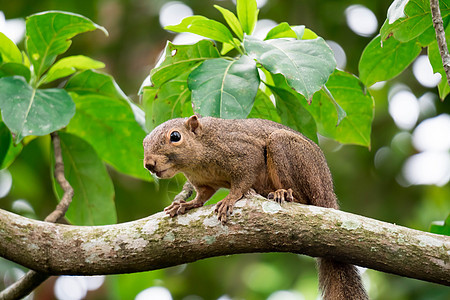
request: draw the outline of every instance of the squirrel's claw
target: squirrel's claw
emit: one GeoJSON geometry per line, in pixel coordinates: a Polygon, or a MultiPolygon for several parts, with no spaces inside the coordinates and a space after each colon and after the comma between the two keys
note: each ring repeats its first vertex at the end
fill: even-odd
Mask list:
{"type": "Polygon", "coordinates": [[[285,201],[288,202],[293,202],[294,200],[293,194],[293,190],[289,188],[288,190],[283,189],[279,189],[274,192],[269,193],[267,197],[268,199],[272,199],[278,203],[280,203],[280,204],[285,201]]]}
{"type": "Polygon", "coordinates": [[[221,221],[222,225],[223,225],[227,222],[227,218],[229,214],[230,216],[233,210],[234,202],[229,201],[225,201],[225,199],[220,201],[216,204],[215,211],[216,212],[218,216],[218,220],[221,221]]]}
{"type": "Polygon", "coordinates": [[[178,200],[180,201],[176,201],[172,202],[172,204],[164,209],[165,212],[171,216],[169,217],[173,217],[180,214],[184,214],[186,209],[185,207],[186,203],[186,201],[182,200],[178,200]]]}

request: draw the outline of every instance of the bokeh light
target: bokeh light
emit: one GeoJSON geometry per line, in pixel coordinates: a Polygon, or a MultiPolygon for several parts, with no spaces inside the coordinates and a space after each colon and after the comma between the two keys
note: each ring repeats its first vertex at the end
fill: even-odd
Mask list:
{"type": "Polygon", "coordinates": [[[185,4],[181,2],[177,1],[171,1],[163,5],[160,10],[159,19],[161,26],[164,27],[170,25],[174,25],[178,24],[186,17],[192,16],[193,12],[191,8],[185,4]]]}
{"type": "Polygon", "coordinates": [[[262,20],[258,20],[255,26],[254,32],[253,32],[252,36],[257,38],[260,39],[264,39],[269,31],[277,25],[278,24],[274,21],[269,19],[260,19],[262,20]]]}
{"type": "Polygon", "coordinates": [[[346,65],[347,61],[346,55],[344,50],[339,44],[334,41],[330,40],[326,40],[327,43],[333,51],[336,60],[337,66],[337,68],[342,69],[344,69],[346,65]]]}
{"type": "Polygon", "coordinates": [[[347,24],[352,31],[361,36],[368,37],[372,36],[376,32],[378,27],[378,23],[377,19],[375,15],[371,10],[366,7],[362,5],[350,5],[345,11],[346,18],[347,24]]]}
{"type": "Polygon", "coordinates": [[[450,154],[447,152],[426,151],[415,155],[408,158],[403,167],[403,176],[410,185],[433,185],[442,186],[448,183],[450,176],[450,154]]]}
{"type": "Polygon", "coordinates": [[[92,291],[97,289],[101,287],[105,280],[105,276],[100,275],[98,276],[62,276],[58,277],[55,283],[54,288],[54,292],[57,299],[62,300],[73,300],[84,299],[86,296],[88,291],[92,291]]]}
{"type": "Polygon", "coordinates": [[[302,294],[296,291],[294,291],[281,290],[273,293],[266,299],[269,300],[304,300],[305,298],[302,294]]]}
{"type": "Polygon", "coordinates": [[[16,44],[17,44],[24,38],[25,34],[25,23],[24,19],[19,18],[6,20],[4,13],[0,10],[0,31],[4,34],[16,44]]]}
{"type": "Polygon", "coordinates": [[[412,129],[415,125],[418,119],[420,111],[418,100],[412,92],[408,90],[399,90],[389,97],[389,112],[395,123],[400,129],[408,130],[412,129]]]}
{"type": "Polygon", "coordinates": [[[135,298],[135,300],[149,300],[153,299],[164,300],[172,300],[172,298],[171,294],[168,289],[167,289],[163,287],[150,287],[140,292],[135,298]]]}
{"type": "Polygon", "coordinates": [[[412,137],[413,144],[416,149],[420,151],[439,151],[446,152],[450,150],[450,115],[446,114],[442,114],[436,117],[427,119],[420,123],[414,131],[412,137]]]}
{"type": "Polygon", "coordinates": [[[11,188],[12,184],[12,177],[10,173],[7,169],[3,169],[5,170],[0,170],[0,198],[7,196],[11,188]]]}
{"type": "Polygon", "coordinates": [[[428,56],[424,55],[420,55],[414,62],[412,67],[413,73],[419,83],[424,86],[429,88],[437,86],[441,79],[441,75],[438,73],[434,73],[432,67],[428,58],[428,56]]]}

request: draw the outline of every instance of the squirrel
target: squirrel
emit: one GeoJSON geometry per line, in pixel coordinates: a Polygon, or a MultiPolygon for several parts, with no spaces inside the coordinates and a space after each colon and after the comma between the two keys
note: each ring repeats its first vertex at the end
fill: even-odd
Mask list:
{"type": "MultiPolygon", "coordinates": [[[[144,167],[160,178],[170,178],[181,171],[188,180],[183,190],[183,196],[177,196],[172,204],[165,208],[165,212],[173,217],[194,208],[203,206],[219,188],[228,188],[230,192],[224,199],[218,202],[215,208],[219,220],[224,224],[232,212],[234,204],[252,189],[258,194],[278,202],[287,201],[339,209],[337,198],[334,192],[332,177],[323,152],[315,143],[300,133],[279,123],[262,119],[222,119],[210,117],[198,117],[194,115],[189,118],[180,118],[169,120],[156,127],[143,141],[144,151],[144,167]],[[196,198],[188,202],[184,201],[190,196],[189,182],[196,191],[196,198]]],[[[324,299],[368,299],[358,271],[355,266],[334,261],[327,258],[318,258],[319,286],[324,299]]]]}

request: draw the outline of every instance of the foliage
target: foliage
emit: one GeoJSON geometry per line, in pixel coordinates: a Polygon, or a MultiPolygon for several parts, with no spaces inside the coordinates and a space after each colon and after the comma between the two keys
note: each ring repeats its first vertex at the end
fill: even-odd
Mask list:
{"type": "MultiPolygon", "coordinates": [[[[387,18],[380,30],[380,35],[376,36],[367,46],[364,50],[359,63],[359,70],[361,78],[365,85],[370,86],[377,82],[394,78],[406,69],[415,59],[420,53],[422,48],[428,47],[428,56],[434,71],[440,73],[442,78],[438,86],[439,95],[442,100],[449,94],[450,88],[442,65],[442,61],[439,52],[431,17],[430,4],[429,0],[401,1],[395,0],[389,8],[387,18]]],[[[448,26],[450,19],[450,1],[440,1],[440,8],[443,20],[444,26],[448,26]]],[[[446,27],[446,35],[450,33],[446,27]]]]}
{"type": "MultiPolygon", "coordinates": [[[[348,73],[333,70],[326,85],[339,106],[334,105],[323,88],[315,93],[309,105],[305,96],[291,89],[283,74],[272,74],[260,63],[256,64],[260,84],[248,117],[260,117],[280,122],[297,129],[315,140],[318,134],[330,136],[342,134],[341,127],[354,125],[350,116],[372,111],[372,102],[359,112],[358,100],[353,104],[353,96],[376,100],[374,119],[370,133],[371,150],[351,146],[339,147],[328,139],[321,142],[334,177],[336,191],[344,210],[427,231],[431,220],[442,220],[448,214],[450,186],[404,186],[399,184],[403,162],[417,151],[411,143],[411,134],[396,128],[387,111],[387,91],[394,83],[405,82],[417,96],[430,91],[420,86],[409,73],[408,67],[424,46],[428,48],[428,55],[434,69],[445,77],[430,21],[428,0],[394,1],[382,33],[372,41],[353,35],[345,24],[344,12],[348,5],[345,1],[325,0],[305,3],[297,1],[268,1],[258,14],[254,8],[239,7],[233,14],[232,1],[220,3],[229,9],[217,7],[216,16],[222,14],[233,38],[227,42],[204,40],[194,45],[175,45],[168,41],[163,54],[163,63],[151,71],[153,86],[144,87],[144,108],[147,128],[151,129],[169,118],[193,114],[188,77],[203,61],[220,58],[230,61],[238,60],[244,51],[244,39],[250,37],[251,25],[258,18],[282,22],[268,33],[265,42],[278,39],[314,39],[318,36],[308,28],[288,25],[304,23],[328,39],[332,39],[342,45],[347,55],[346,71],[359,74],[360,80],[348,73]],[[380,80],[391,80],[380,90],[364,88],[380,80]],[[253,19],[242,15],[245,10],[255,12],[253,19]],[[322,104],[328,106],[329,115],[320,113],[322,104]],[[359,68],[355,63],[366,45],[359,68]],[[245,18],[246,25],[245,37],[241,21],[245,18]],[[347,88],[355,91],[345,97],[347,88]],[[419,32],[418,37],[406,40],[419,32]],[[341,99],[339,85],[343,91],[341,99]]],[[[16,46],[0,33],[0,78],[18,76],[16,83],[25,82],[35,90],[58,88],[67,92],[75,106],[75,115],[59,130],[66,157],[75,152],[79,160],[88,157],[105,188],[103,200],[107,203],[115,202],[116,210],[99,216],[102,220],[89,220],[89,214],[98,208],[86,209],[91,203],[75,198],[68,215],[74,224],[85,224],[114,222],[116,213],[118,222],[133,220],[160,211],[169,204],[183,183],[183,176],[150,184],[119,174],[115,169],[138,178],[149,178],[141,169],[141,143],[144,132],[133,119],[141,120],[142,115],[131,113],[138,111],[116,85],[116,80],[128,95],[135,94],[140,81],[148,70],[143,64],[151,63],[170,35],[159,28],[158,10],[162,1],[139,2],[127,0],[112,4],[102,1],[38,1],[18,0],[3,3],[2,8],[7,18],[17,18],[48,8],[77,12],[105,26],[113,33],[109,39],[99,39],[101,32],[78,36],[67,52],[57,54],[53,64],[37,78],[31,69],[32,61],[25,45],[16,46]],[[88,69],[102,69],[103,62],[90,60],[88,56],[104,60],[112,76],[88,69]],[[114,184],[112,197],[108,178],[104,178],[105,161],[114,168],[106,168],[114,184]],[[135,154],[123,156],[122,148],[128,148],[135,154]],[[93,124],[99,132],[89,140],[93,124]],[[70,92],[65,76],[70,76],[72,88],[70,92]],[[88,89],[80,89],[90,79],[88,89]],[[111,13],[120,10],[120,17],[111,13]]],[[[262,299],[279,290],[300,291],[306,299],[317,299],[317,275],[312,258],[289,254],[272,253],[221,257],[157,271],[107,277],[105,290],[87,294],[89,299],[133,299],[139,291],[152,286],[166,286],[175,299],[198,295],[206,299],[215,299],[227,293],[231,298],[262,299]]],[[[53,207],[49,171],[52,167],[48,134],[41,137],[26,136],[19,142],[15,133],[5,123],[1,104],[2,117],[0,123],[0,169],[8,169],[13,179],[12,191],[0,201],[0,207],[41,220],[53,207]],[[26,199],[32,207],[31,211],[15,205],[26,199]]],[[[368,270],[362,275],[371,282],[369,290],[372,299],[448,299],[448,288],[368,270]]],[[[214,17],[214,8],[201,0],[185,1],[197,13],[214,17]]],[[[382,21],[391,0],[364,2],[382,21]]],[[[7,278],[17,266],[0,259],[0,273],[7,278]]],[[[356,134],[342,135],[345,143],[368,143],[364,136],[356,134]]],[[[448,0],[440,1],[445,26],[448,35],[448,0]]],[[[448,102],[435,102],[435,114],[448,113],[448,102]]],[[[51,293],[52,283],[38,288],[36,299],[51,293]]],[[[438,88],[441,98],[448,94],[450,88],[443,78],[438,88]]],[[[448,221],[442,225],[432,226],[431,231],[448,228],[448,221]]],[[[87,169],[82,168],[79,174],[65,174],[69,177],[81,177],[87,169]]],[[[71,162],[63,158],[69,170],[71,162]]],[[[95,187],[84,186],[85,192],[95,187]]],[[[220,191],[220,199],[226,191],[220,191]]]]}
{"type": "Polygon", "coordinates": [[[190,101],[195,112],[201,115],[228,118],[265,117],[256,111],[255,98],[263,93],[273,98],[277,108],[270,107],[272,100],[265,101],[266,105],[282,123],[295,129],[317,142],[317,132],[340,142],[369,146],[372,117],[373,101],[356,77],[352,77],[355,84],[341,79],[345,77],[342,71],[335,71],[336,65],[333,53],[325,41],[304,26],[292,26],[284,22],[270,30],[263,41],[252,36],[257,19],[258,11],[255,0],[239,0],[236,7],[237,16],[229,10],[216,5],[214,7],[221,12],[230,30],[222,23],[198,15],[185,18],[177,25],[166,26],[165,29],[175,32],[188,32],[197,34],[222,44],[220,54],[214,43],[204,40],[190,46],[177,46],[167,42],[162,63],[151,71],[151,86],[143,87],[143,101],[147,117],[145,126],[150,130],[162,122],[175,117],[185,117],[192,113],[190,101]],[[334,81],[339,87],[339,97],[333,94],[338,91],[325,84],[333,73],[337,74],[334,81]],[[344,125],[356,121],[359,128],[344,125]],[[363,115],[353,113],[354,109],[364,111],[363,115]],[[237,56],[227,56],[233,49],[237,56]],[[343,110],[342,105],[346,106],[349,111],[343,110]],[[353,88],[345,88],[350,84],[353,88]],[[347,117],[347,121],[340,124],[347,117]]]}
{"type": "MultiPolygon", "coordinates": [[[[150,179],[141,166],[142,149],[140,142],[146,134],[137,122],[131,106],[135,107],[115,83],[111,76],[91,70],[104,67],[103,63],[82,55],[69,56],[56,61],[57,57],[67,51],[71,44],[71,38],[83,32],[99,29],[107,33],[104,29],[83,16],[64,12],[52,11],[29,16],[26,22],[26,52],[21,51],[4,34],[0,33],[1,46],[0,83],[0,107],[2,115],[1,130],[0,160],[2,168],[8,167],[22,150],[25,137],[42,136],[60,130],[66,176],[74,188],[75,195],[67,216],[71,222],[81,225],[96,225],[114,223],[116,219],[114,200],[114,189],[103,162],[107,162],[121,172],[143,179],[150,179]],[[42,88],[47,85],[54,85],[71,75],[69,80],[64,81],[64,88],[42,88]],[[124,156],[129,156],[128,161],[122,160],[124,156]]],[[[54,183],[57,192],[59,187],[54,183]]]]}

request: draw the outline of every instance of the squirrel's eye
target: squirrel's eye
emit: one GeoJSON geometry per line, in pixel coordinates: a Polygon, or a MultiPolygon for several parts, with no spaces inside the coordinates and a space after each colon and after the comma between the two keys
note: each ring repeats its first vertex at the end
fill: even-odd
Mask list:
{"type": "Polygon", "coordinates": [[[173,131],[172,133],[171,131],[170,137],[170,141],[173,142],[177,142],[181,140],[181,134],[177,131],[173,131]]]}

